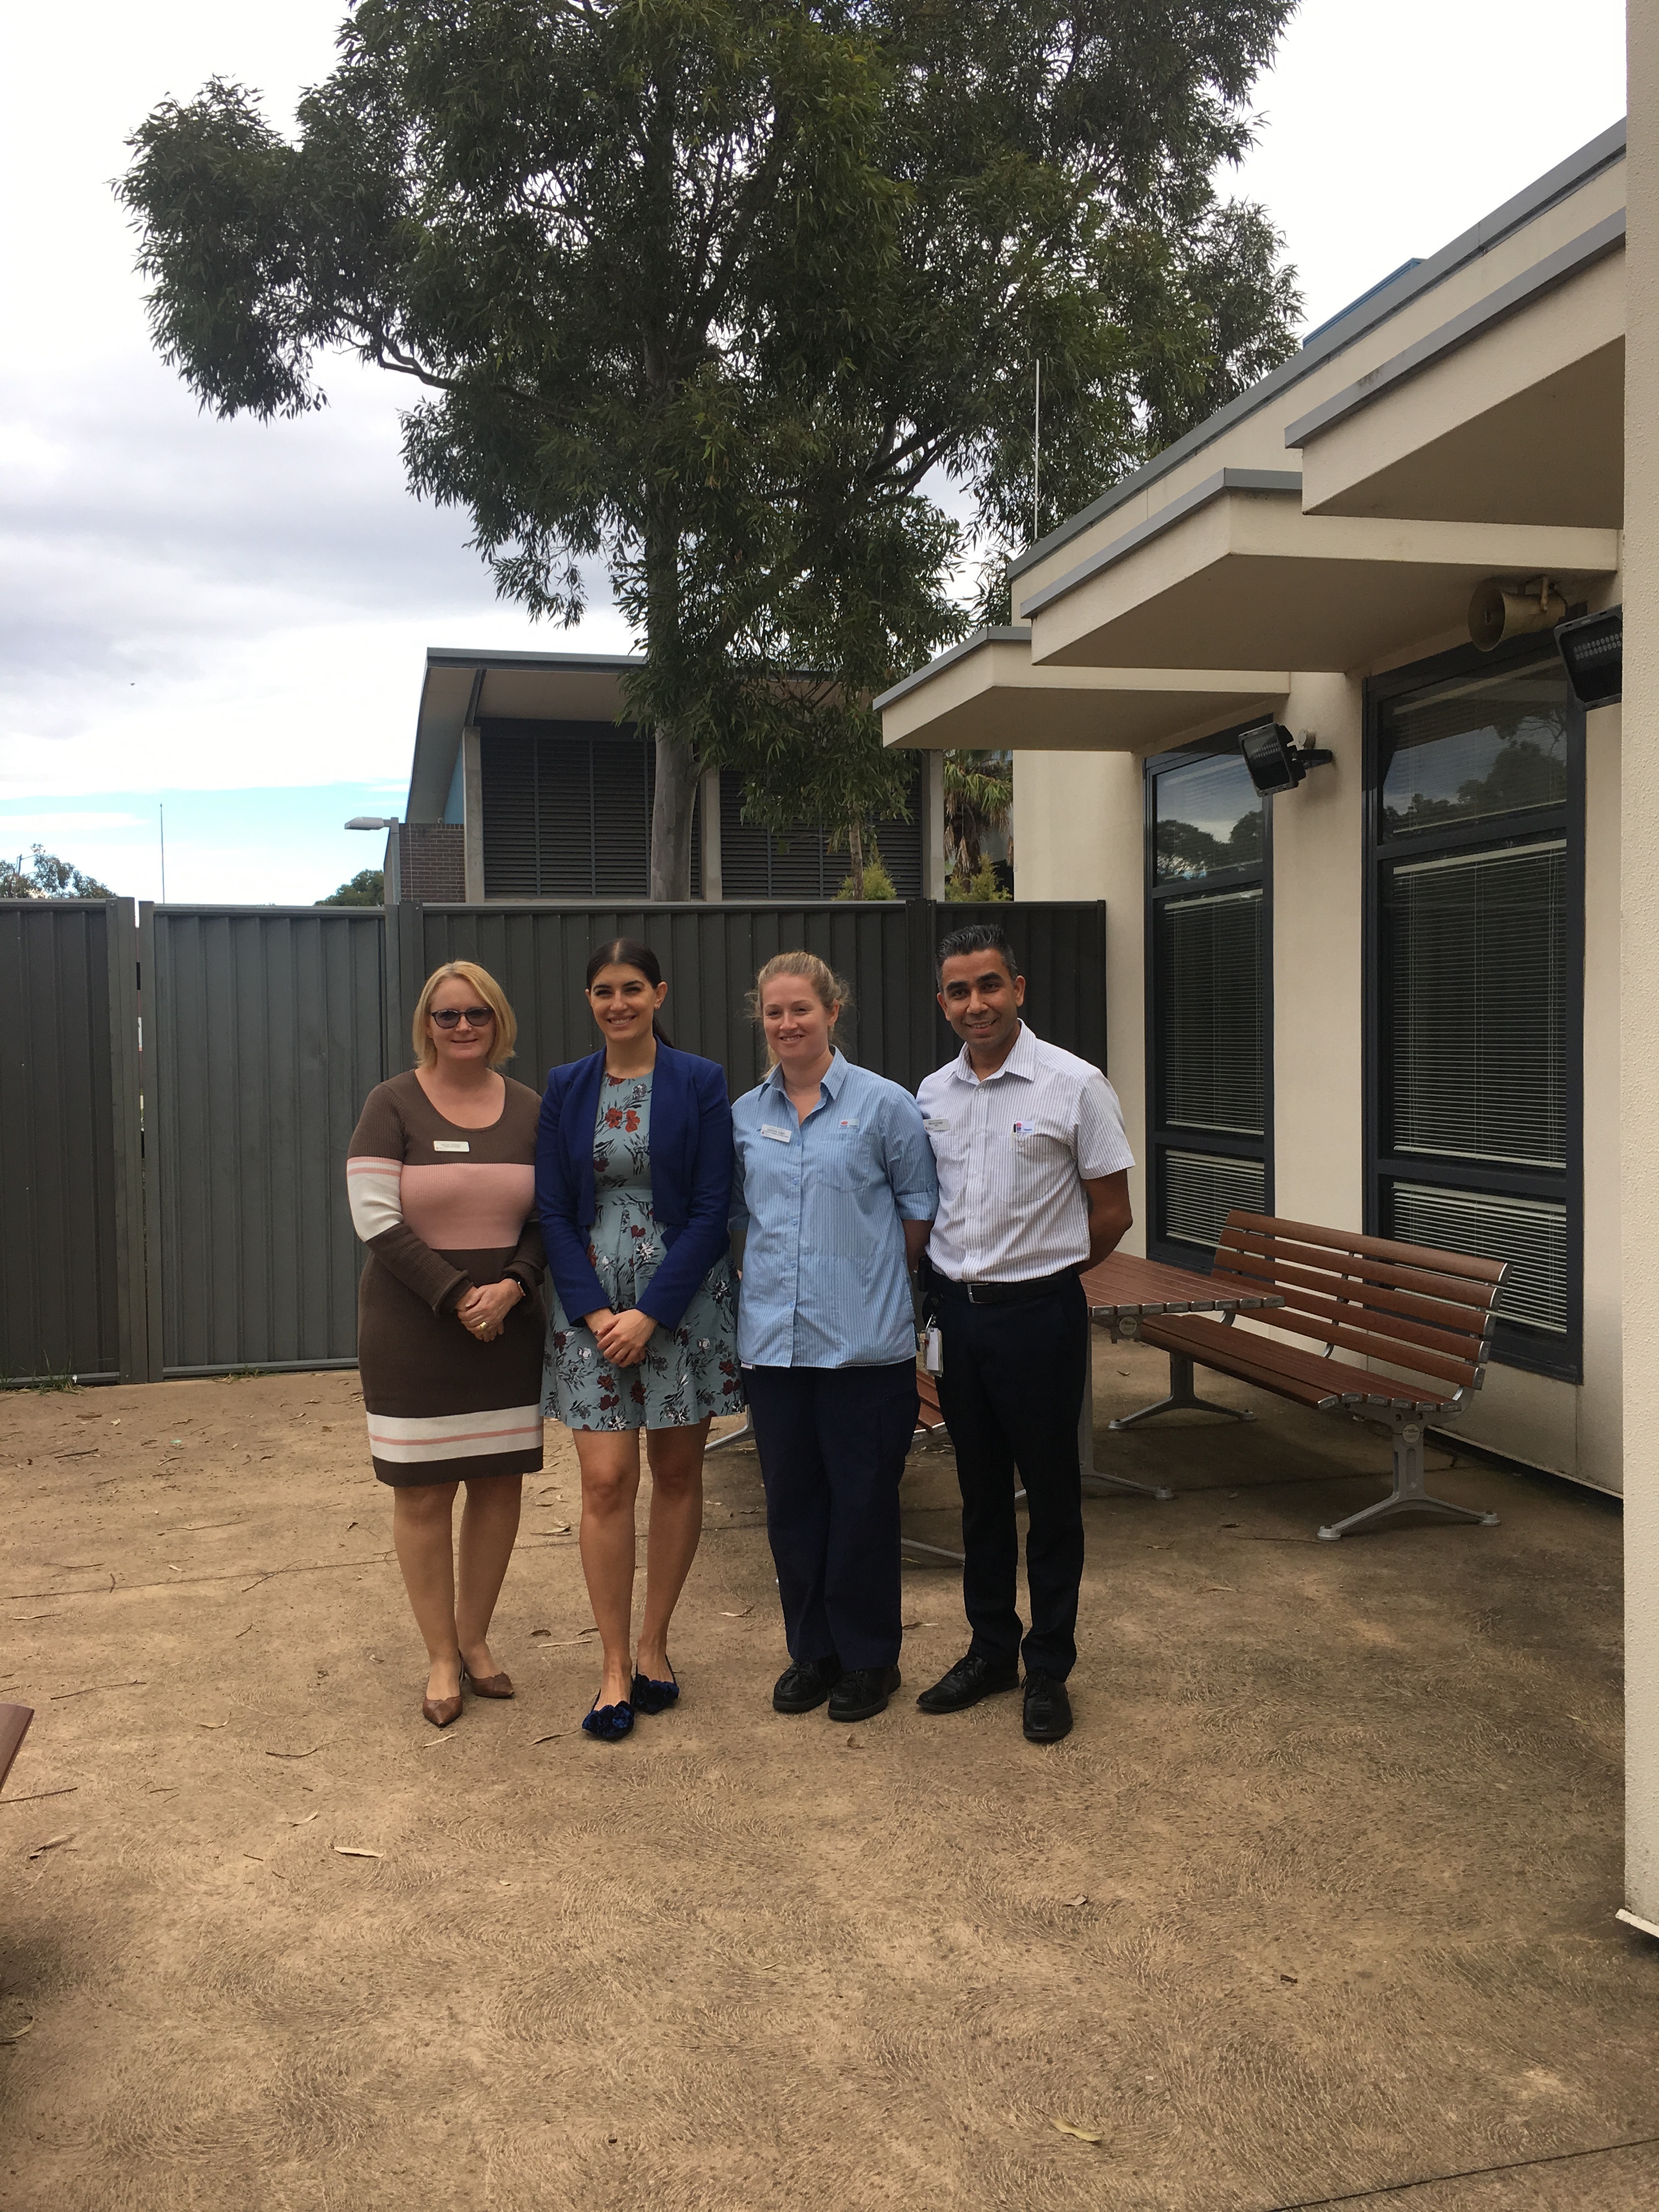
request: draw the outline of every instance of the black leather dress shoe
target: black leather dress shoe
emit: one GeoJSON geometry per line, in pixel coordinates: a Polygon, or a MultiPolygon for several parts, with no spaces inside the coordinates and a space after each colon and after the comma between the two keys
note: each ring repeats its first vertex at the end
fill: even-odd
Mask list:
{"type": "Polygon", "coordinates": [[[1024,1687],[1023,1725],[1026,1739],[1036,1743],[1058,1742],[1071,1732],[1073,1717],[1065,1682],[1049,1675],[1027,1674],[1024,1687]]]}
{"type": "Polygon", "coordinates": [[[972,1650],[953,1665],[941,1679],[918,1696],[916,1702],[921,1710],[932,1714],[951,1713],[966,1709],[987,1697],[1018,1687],[1018,1663],[997,1662],[972,1650]]]}
{"type": "Polygon", "coordinates": [[[901,1686],[901,1674],[897,1665],[857,1669],[844,1672],[830,1694],[829,1717],[834,1722],[848,1723],[869,1718],[886,1709],[890,1693],[901,1686]]]}
{"type": "Polygon", "coordinates": [[[831,1657],[793,1662],[778,1679],[773,1692],[774,1708],[781,1713],[805,1713],[824,1703],[843,1672],[837,1659],[831,1657]]]}

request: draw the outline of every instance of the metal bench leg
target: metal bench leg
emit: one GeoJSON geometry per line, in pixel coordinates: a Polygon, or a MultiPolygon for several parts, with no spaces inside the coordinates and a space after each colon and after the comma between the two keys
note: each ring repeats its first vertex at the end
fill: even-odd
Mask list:
{"type": "Polygon", "coordinates": [[[705,1449],[705,1457],[728,1447],[752,1442],[754,1436],[751,1417],[745,1413],[744,1425],[739,1430],[731,1432],[709,1443],[705,1449]]]}
{"type": "Polygon", "coordinates": [[[1393,1410],[1393,1489],[1388,1497],[1336,1523],[1319,1528],[1320,1540],[1331,1541],[1402,1511],[1427,1510],[1486,1526],[1498,1525],[1498,1515],[1458,1505],[1427,1494],[1424,1486],[1425,1424],[1422,1416],[1398,1408],[1393,1410]]]}
{"type": "Polygon", "coordinates": [[[1177,1410],[1204,1410],[1238,1421],[1255,1420],[1254,1411],[1231,1407],[1198,1397],[1194,1391],[1194,1359],[1189,1356],[1170,1352],[1170,1394],[1165,1398],[1142,1408],[1130,1415],[1109,1421],[1109,1427],[1113,1431],[1128,1431],[1158,1415],[1177,1410]]]}
{"type": "MultiPolygon", "coordinates": [[[[1176,1493],[1167,1486],[1141,1484],[1099,1468],[1095,1461],[1094,1415],[1094,1331],[1090,1329],[1085,1382],[1079,1425],[1079,1455],[1081,1486],[1085,1495],[1133,1494],[1163,1500],[1171,1499],[1176,1493]]],[[[1109,1425],[1114,1430],[1124,1425],[1115,1422],[1109,1425]]]]}

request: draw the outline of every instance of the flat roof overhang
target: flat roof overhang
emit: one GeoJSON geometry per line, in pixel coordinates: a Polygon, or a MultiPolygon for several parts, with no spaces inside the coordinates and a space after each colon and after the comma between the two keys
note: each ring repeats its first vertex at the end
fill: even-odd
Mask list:
{"type": "Polygon", "coordinates": [[[504,651],[473,652],[454,648],[429,648],[421,699],[405,818],[411,822],[436,822],[443,817],[464,727],[484,719],[611,722],[623,711],[623,678],[642,662],[628,656],[590,656],[504,651]]]}
{"type": "Polygon", "coordinates": [[[1289,690],[1288,672],[1036,667],[1030,659],[1030,629],[1016,626],[980,632],[876,699],[884,743],[889,748],[1149,751],[1206,726],[1219,727],[1277,707],[1289,690]]]}
{"type": "Polygon", "coordinates": [[[1278,471],[1223,470],[1027,600],[1019,611],[1031,621],[1033,662],[1039,665],[1164,670],[1270,665],[1299,671],[1342,672],[1365,666],[1414,641],[1462,628],[1474,586],[1493,575],[1522,580],[1548,574],[1570,603],[1619,568],[1619,534],[1614,529],[1309,515],[1302,511],[1300,476],[1278,471]]]}
{"type": "Polygon", "coordinates": [[[1302,453],[1304,512],[1317,514],[1617,527],[1622,520],[1624,465],[1625,216],[1620,211],[1287,426],[1285,445],[1302,453]]]}

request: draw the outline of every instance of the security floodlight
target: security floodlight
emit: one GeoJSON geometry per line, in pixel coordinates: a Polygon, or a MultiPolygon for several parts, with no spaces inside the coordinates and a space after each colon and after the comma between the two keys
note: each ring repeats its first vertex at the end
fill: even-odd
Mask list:
{"type": "Polygon", "coordinates": [[[1575,698],[1586,708],[1618,702],[1622,697],[1622,606],[1561,623],[1553,634],[1575,698]]]}
{"type": "Polygon", "coordinates": [[[1334,755],[1328,750],[1297,746],[1289,729],[1272,720],[1241,732],[1237,743],[1255,789],[1265,796],[1297,788],[1311,766],[1331,763],[1334,755]]]}

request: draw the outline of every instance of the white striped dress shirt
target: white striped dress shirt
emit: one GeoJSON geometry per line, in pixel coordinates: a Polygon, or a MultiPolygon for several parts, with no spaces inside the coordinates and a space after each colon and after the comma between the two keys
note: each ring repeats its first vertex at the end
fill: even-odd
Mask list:
{"type": "Polygon", "coordinates": [[[981,1080],[974,1072],[966,1045],[955,1060],[925,1079],[917,1095],[938,1170],[939,1199],[927,1252],[938,1272],[956,1281],[1007,1282],[1042,1278],[1086,1261],[1090,1243],[1085,1181],[1103,1178],[1134,1164],[1116,1095],[1099,1068],[1038,1038],[1023,1024],[1010,1054],[994,1074],[981,1080]]]}

